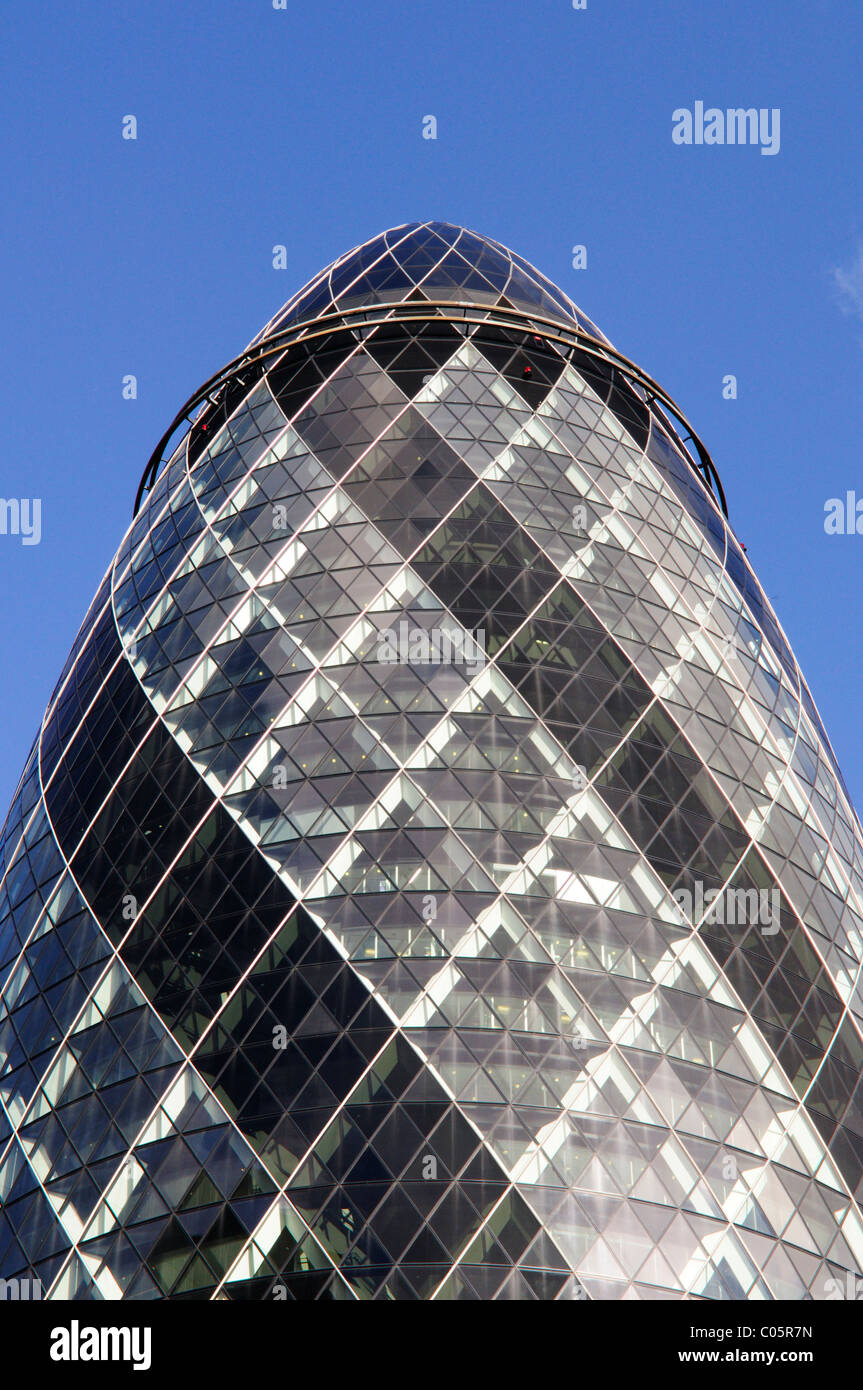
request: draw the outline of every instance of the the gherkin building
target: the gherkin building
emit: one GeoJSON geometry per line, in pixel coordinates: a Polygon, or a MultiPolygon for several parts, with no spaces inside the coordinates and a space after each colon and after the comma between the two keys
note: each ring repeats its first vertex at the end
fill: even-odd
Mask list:
{"type": "Polygon", "coordinates": [[[343,256],[286,304],[248,348],[184,406],[145,470],[134,519],[87,615],[43,720],[3,830],[0,900],[0,1278],[30,1282],[51,1299],[345,1300],[824,1299],[862,1273],[861,833],[812,699],[776,618],[725,517],[725,497],[709,456],[669,398],[541,274],[496,242],[435,221],[394,228],[343,256]]]}

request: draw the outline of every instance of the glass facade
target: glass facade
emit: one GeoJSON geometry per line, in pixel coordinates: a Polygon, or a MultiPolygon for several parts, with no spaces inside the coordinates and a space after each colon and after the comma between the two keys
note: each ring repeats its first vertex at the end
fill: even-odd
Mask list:
{"type": "Polygon", "coordinates": [[[863,1270],[861,1039],[861,833],[815,707],[783,632],[723,513],[656,397],[566,295],[500,244],[444,223],[400,226],[348,253],[291,300],[216,384],[172,445],[91,606],[45,715],[2,832],[0,906],[0,1277],[38,1279],[50,1299],[820,1299],[863,1270]]]}

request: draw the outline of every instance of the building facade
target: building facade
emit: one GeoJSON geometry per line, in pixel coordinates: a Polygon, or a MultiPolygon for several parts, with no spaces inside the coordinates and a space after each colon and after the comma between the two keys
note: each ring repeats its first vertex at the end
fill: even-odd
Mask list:
{"type": "Polygon", "coordinates": [[[135,518],[90,608],[45,714],[3,830],[0,902],[0,1277],[29,1281],[53,1299],[819,1299],[839,1296],[863,1271],[861,1044],[861,832],[797,661],[727,520],[720,479],[671,401],[539,272],[497,243],[446,223],[396,227],[343,256],[292,299],[240,356],[184,406],[144,473],[135,518]]]}

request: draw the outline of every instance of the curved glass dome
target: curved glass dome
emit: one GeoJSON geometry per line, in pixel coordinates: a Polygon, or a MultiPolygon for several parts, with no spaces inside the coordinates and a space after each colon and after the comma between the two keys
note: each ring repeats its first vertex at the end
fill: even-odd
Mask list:
{"type": "Polygon", "coordinates": [[[296,323],[358,306],[409,302],[464,303],[510,308],[561,321],[571,328],[574,324],[602,341],[607,341],[590,319],[559,289],[528,262],[494,240],[447,222],[408,223],[385,231],[341,256],[286,302],[250,346],[296,323]]]}
{"type": "Polygon", "coordinates": [[[745,554],[633,365],[596,341],[571,343],[578,311],[518,258],[465,232],[432,224],[390,232],[339,262],[282,312],[303,325],[332,305],[392,298],[360,332],[333,322],[232,362],[179,413],[153,458],[186,425],[104,576],[43,718],[0,840],[0,1280],[37,1282],[46,1300],[341,1301],[828,1300],[863,1276],[863,837],[791,648],[745,554]],[[486,294],[470,322],[444,299],[486,294]],[[504,322],[503,301],[532,307],[520,324],[504,322]],[[440,295],[400,314],[397,301],[440,295]]]}

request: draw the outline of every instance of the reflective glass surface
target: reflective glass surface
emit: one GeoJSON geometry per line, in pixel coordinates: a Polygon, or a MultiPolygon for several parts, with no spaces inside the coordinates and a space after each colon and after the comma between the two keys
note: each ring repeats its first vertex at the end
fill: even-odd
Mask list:
{"type": "Polygon", "coordinates": [[[119,548],[53,694],[0,838],[0,1276],[39,1278],[49,1299],[818,1299],[862,1269],[861,833],[792,650],[733,533],[663,422],[618,373],[494,315],[509,306],[599,332],[548,280],[499,244],[442,223],[395,228],[347,254],[292,299],[259,336],[353,305],[426,306],[356,332],[345,326],[286,348],[230,387],[182,439],[119,548]],[[436,302],[490,310],[484,322],[437,317],[436,302]]]}

